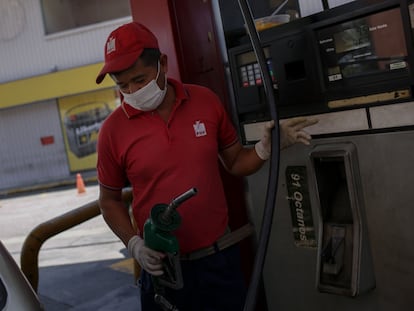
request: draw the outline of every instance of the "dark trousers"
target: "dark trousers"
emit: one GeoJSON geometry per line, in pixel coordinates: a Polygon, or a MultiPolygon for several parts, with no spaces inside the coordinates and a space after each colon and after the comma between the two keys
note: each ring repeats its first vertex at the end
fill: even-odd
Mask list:
{"type": "MultiPolygon", "coordinates": [[[[175,290],[166,288],[165,297],[169,302],[177,307],[179,311],[242,311],[246,295],[246,284],[241,270],[240,259],[240,252],[238,246],[233,246],[214,254],[197,260],[189,261],[181,261],[184,284],[183,288],[179,290],[175,290]]],[[[154,301],[154,291],[152,285],[151,276],[142,269],[140,280],[142,311],[158,311],[162,310],[154,301]]]]}

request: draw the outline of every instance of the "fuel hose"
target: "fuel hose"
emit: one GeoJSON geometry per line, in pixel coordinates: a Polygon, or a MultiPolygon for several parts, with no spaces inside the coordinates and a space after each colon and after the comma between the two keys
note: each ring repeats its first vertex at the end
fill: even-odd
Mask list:
{"type": "Polygon", "coordinates": [[[272,131],[270,164],[266,197],[264,210],[262,218],[262,224],[258,240],[255,258],[253,266],[252,277],[249,286],[244,307],[244,311],[253,311],[256,306],[257,297],[262,278],[263,267],[266,256],[270,235],[272,228],[272,223],[275,206],[278,184],[280,152],[280,136],[279,119],[277,111],[277,100],[275,97],[273,89],[273,82],[271,78],[259,37],[258,33],[256,29],[251,10],[247,0],[238,0],[239,5],[242,13],[259,66],[262,76],[264,89],[268,104],[271,118],[275,121],[275,125],[272,131]]]}

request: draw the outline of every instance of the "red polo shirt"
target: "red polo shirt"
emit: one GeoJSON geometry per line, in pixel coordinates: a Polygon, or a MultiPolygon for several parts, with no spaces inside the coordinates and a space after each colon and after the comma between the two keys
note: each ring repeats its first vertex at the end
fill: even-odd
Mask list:
{"type": "Polygon", "coordinates": [[[131,183],[133,191],[133,213],[140,231],[143,232],[143,224],[148,218],[152,207],[158,203],[170,203],[172,199],[193,187],[197,188],[198,193],[180,205],[177,210],[182,218],[181,226],[175,233],[178,238],[182,254],[213,244],[224,232],[228,222],[227,207],[219,171],[218,152],[234,144],[238,139],[237,134],[225,110],[217,96],[207,88],[194,85],[184,85],[177,81],[168,78],[168,83],[175,88],[176,98],[172,112],[167,123],[156,113],[139,111],[124,103],[107,118],[100,130],[98,144],[98,156],[97,171],[100,184],[108,188],[117,189],[123,188],[127,180],[131,183]]]}

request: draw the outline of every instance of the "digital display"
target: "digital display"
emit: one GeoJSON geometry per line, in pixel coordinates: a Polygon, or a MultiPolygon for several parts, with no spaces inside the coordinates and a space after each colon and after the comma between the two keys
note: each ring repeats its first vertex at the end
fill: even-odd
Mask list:
{"type": "Polygon", "coordinates": [[[348,21],[318,30],[317,35],[321,57],[327,82],[334,83],[352,78],[393,71],[400,70],[408,71],[407,58],[407,51],[401,14],[399,8],[391,9],[348,21]]]}
{"type": "Polygon", "coordinates": [[[344,30],[338,33],[334,34],[334,38],[335,52],[337,53],[341,53],[368,47],[371,45],[369,34],[369,28],[365,25],[360,25],[360,26],[344,30]]]}

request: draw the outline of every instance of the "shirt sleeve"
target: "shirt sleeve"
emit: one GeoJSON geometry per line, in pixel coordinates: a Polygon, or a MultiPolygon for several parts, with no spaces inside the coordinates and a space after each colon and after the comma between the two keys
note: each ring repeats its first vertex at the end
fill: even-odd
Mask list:
{"type": "Polygon", "coordinates": [[[103,186],[112,189],[121,189],[125,187],[127,180],[123,166],[117,153],[116,137],[111,135],[112,123],[108,119],[103,124],[100,130],[97,145],[97,174],[99,183],[103,186]]]}
{"type": "Polygon", "coordinates": [[[219,99],[217,98],[218,103],[219,122],[218,137],[218,141],[219,145],[218,146],[220,151],[225,149],[229,147],[235,143],[239,140],[237,132],[232,122],[228,113],[219,99]]]}

